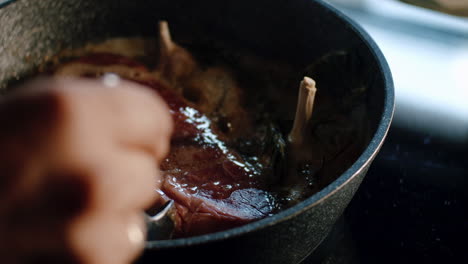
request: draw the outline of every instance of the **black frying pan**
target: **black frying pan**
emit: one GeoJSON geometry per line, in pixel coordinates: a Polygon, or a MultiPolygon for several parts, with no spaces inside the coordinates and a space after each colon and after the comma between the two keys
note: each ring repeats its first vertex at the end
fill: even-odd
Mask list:
{"type": "MultiPolygon", "coordinates": [[[[230,230],[190,238],[162,241],[149,241],[140,262],[145,263],[218,263],[299,263],[319,245],[351,199],[383,142],[392,118],[394,106],[394,95],[392,79],[387,63],[376,45],[365,32],[336,10],[320,1],[304,0],[258,0],[254,1],[238,0],[217,1],[213,0],[186,1],[178,0],[103,0],[99,1],[91,0],[59,1],[47,0],[19,0],[3,6],[0,11],[0,87],[4,88],[32,72],[48,58],[64,48],[79,47],[90,41],[97,41],[116,36],[155,36],[157,20],[166,19],[170,22],[175,35],[188,36],[196,41],[201,36],[209,36],[225,42],[241,50],[247,50],[263,57],[285,62],[302,69],[327,53],[344,50],[354,55],[353,60],[340,67],[341,71],[330,73],[326,80],[342,80],[363,83],[367,86],[366,107],[370,120],[369,139],[361,154],[349,168],[319,192],[297,205],[268,218],[230,230]]],[[[294,88],[283,92],[295,95],[298,89],[294,88]]]]}

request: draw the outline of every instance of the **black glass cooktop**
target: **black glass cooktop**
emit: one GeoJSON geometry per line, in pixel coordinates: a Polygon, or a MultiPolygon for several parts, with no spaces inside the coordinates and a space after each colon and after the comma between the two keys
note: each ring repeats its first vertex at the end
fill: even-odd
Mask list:
{"type": "Polygon", "coordinates": [[[372,165],[366,177],[351,203],[328,237],[315,253],[305,260],[303,264],[320,263],[326,264],[383,263],[468,263],[468,144],[445,142],[436,138],[429,133],[416,133],[393,127],[380,153],[372,165]]]}

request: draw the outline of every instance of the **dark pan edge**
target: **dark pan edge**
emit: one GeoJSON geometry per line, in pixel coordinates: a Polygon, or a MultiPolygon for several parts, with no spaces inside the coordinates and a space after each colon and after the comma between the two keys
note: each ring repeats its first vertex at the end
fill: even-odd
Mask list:
{"type": "Polygon", "coordinates": [[[8,5],[9,4],[10,4],[16,1],[17,0],[3,0],[5,1],[0,1],[0,8],[2,8],[8,5]]]}
{"type": "MultiPolygon", "coordinates": [[[[385,94],[382,117],[376,130],[369,144],[353,165],[334,181],[320,191],[300,203],[273,216],[239,227],[219,232],[194,237],[170,240],[158,241],[151,241],[147,242],[146,249],[161,249],[168,248],[183,247],[221,240],[242,235],[251,231],[265,228],[287,220],[319,204],[337,192],[369,166],[383,144],[393,118],[394,108],[394,92],[393,81],[388,64],[379,48],[373,40],[361,27],[338,10],[332,6],[320,0],[314,1],[321,5],[331,13],[343,20],[356,34],[368,48],[376,61],[380,71],[383,75],[383,80],[385,87],[385,94]]],[[[6,6],[18,0],[8,0],[0,2],[0,8],[6,6]]]]}

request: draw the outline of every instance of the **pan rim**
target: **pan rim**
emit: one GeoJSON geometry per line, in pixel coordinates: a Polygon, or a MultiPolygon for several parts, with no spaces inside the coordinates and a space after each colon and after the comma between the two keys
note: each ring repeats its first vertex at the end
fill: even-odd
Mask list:
{"type": "MultiPolygon", "coordinates": [[[[315,0],[313,2],[323,7],[323,9],[343,21],[368,49],[373,58],[377,63],[379,73],[382,74],[384,86],[384,99],[382,115],[375,132],[369,144],[354,163],[340,176],[323,189],[301,202],[294,206],[269,217],[238,227],[218,232],[193,237],[168,240],[162,240],[146,241],[145,250],[158,250],[168,248],[176,248],[185,247],[224,240],[229,238],[236,237],[280,223],[296,216],[309,209],[318,205],[336,193],[365,170],[373,160],[379,151],[384,142],[392,121],[394,113],[395,101],[394,86],[391,71],[385,58],[378,46],[363,28],[334,7],[322,0],[315,0]]],[[[0,0],[0,9],[19,0],[0,0]]]]}
{"type": "Polygon", "coordinates": [[[2,0],[4,1],[0,1],[0,8],[2,8],[8,5],[9,4],[13,3],[14,2],[18,0],[2,0]]]}

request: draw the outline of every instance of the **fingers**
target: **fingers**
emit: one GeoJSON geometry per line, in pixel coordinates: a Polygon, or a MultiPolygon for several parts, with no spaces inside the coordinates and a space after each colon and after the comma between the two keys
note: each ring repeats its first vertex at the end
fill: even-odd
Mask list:
{"type": "MultiPolygon", "coordinates": [[[[106,85],[102,82],[77,79],[59,79],[54,82],[54,86],[63,96],[65,104],[69,106],[70,130],[77,130],[81,133],[83,129],[96,133],[100,130],[106,135],[97,134],[93,137],[103,137],[111,135],[115,141],[133,148],[138,148],[151,153],[159,160],[165,156],[169,147],[169,141],[172,130],[172,120],[165,102],[154,92],[147,88],[134,83],[119,80],[110,85],[106,85]]],[[[74,136],[83,138],[81,134],[74,136]]],[[[73,136],[73,131],[69,131],[73,136]]]]}
{"type": "MultiPolygon", "coordinates": [[[[52,100],[42,100],[41,108],[53,113],[51,119],[31,119],[35,110],[27,106],[32,105],[28,100],[20,117],[24,122],[35,121],[34,126],[24,126],[31,129],[21,137],[27,142],[42,142],[45,137],[53,139],[44,144],[38,144],[39,152],[29,157],[33,162],[17,164],[39,164],[42,171],[59,171],[73,174],[83,180],[89,188],[89,202],[82,213],[73,219],[70,229],[70,242],[79,255],[83,257],[86,263],[128,263],[141,251],[144,241],[144,223],[141,216],[142,210],[150,205],[156,197],[156,189],[160,180],[158,164],[168,151],[172,127],[172,121],[167,106],[156,93],[139,85],[123,81],[107,83],[78,79],[53,79],[32,82],[14,96],[35,99],[35,95],[51,95],[52,100]],[[34,133],[47,122],[48,126],[44,133],[34,133]]],[[[12,130],[11,135],[17,135],[16,131],[12,130]]],[[[56,198],[56,203],[60,203],[60,198],[56,198]]],[[[25,144],[25,149],[32,144],[25,144]]]]}
{"type": "Polygon", "coordinates": [[[112,214],[107,212],[97,211],[92,211],[75,220],[68,232],[76,253],[81,257],[83,263],[92,264],[101,264],[105,263],[120,264],[129,264],[140,253],[144,246],[146,230],[145,224],[143,216],[140,212],[128,212],[125,214],[112,214]]]}
{"type": "Polygon", "coordinates": [[[139,85],[123,81],[119,81],[107,86],[100,82],[78,79],[56,79],[51,86],[53,90],[60,94],[66,110],[65,123],[56,147],[58,154],[55,159],[63,166],[71,168],[88,168],[91,179],[95,188],[92,208],[111,207],[118,209],[133,207],[146,208],[155,198],[155,190],[160,179],[158,164],[168,151],[172,129],[172,121],[167,106],[159,96],[150,90],[139,85]]]}
{"type": "Polygon", "coordinates": [[[94,186],[91,206],[93,210],[114,210],[143,209],[151,205],[156,198],[156,190],[159,186],[160,173],[157,165],[152,156],[140,151],[116,149],[113,153],[109,153],[107,158],[99,163],[91,176],[92,186],[94,186]]]}
{"type": "Polygon", "coordinates": [[[169,148],[170,137],[172,133],[172,118],[170,117],[169,110],[164,101],[152,91],[139,85],[127,82],[122,82],[120,86],[116,86],[116,91],[113,95],[116,103],[115,113],[118,114],[119,120],[115,125],[120,132],[119,136],[123,143],[130,147],[142,149],[150,152],[159,160],[166,156],[169,148]]]}
{"type": "Polygon", "coordinates": [[[150,90],[139,85],[123,81],[117,81],[110,85],[95,81],[79,79],[62,78],[51,80],[41,80],[29,84],[31,89],[24,89],[22,93],[51,93],[59,100],[61,114],[59,131],[54,133],[55,139],[45,156],[55,169],[85,171],[95,189],[94,193],[96,198],[93,203],[94,207],[108,206],[115,205],[116,209],[123,208],[143,208],[149,205],[154,198],[160,175],[158,167],[158,163],[168,152],[172,127],[172,121],[167,106],[157,94],[150,90]]]}

